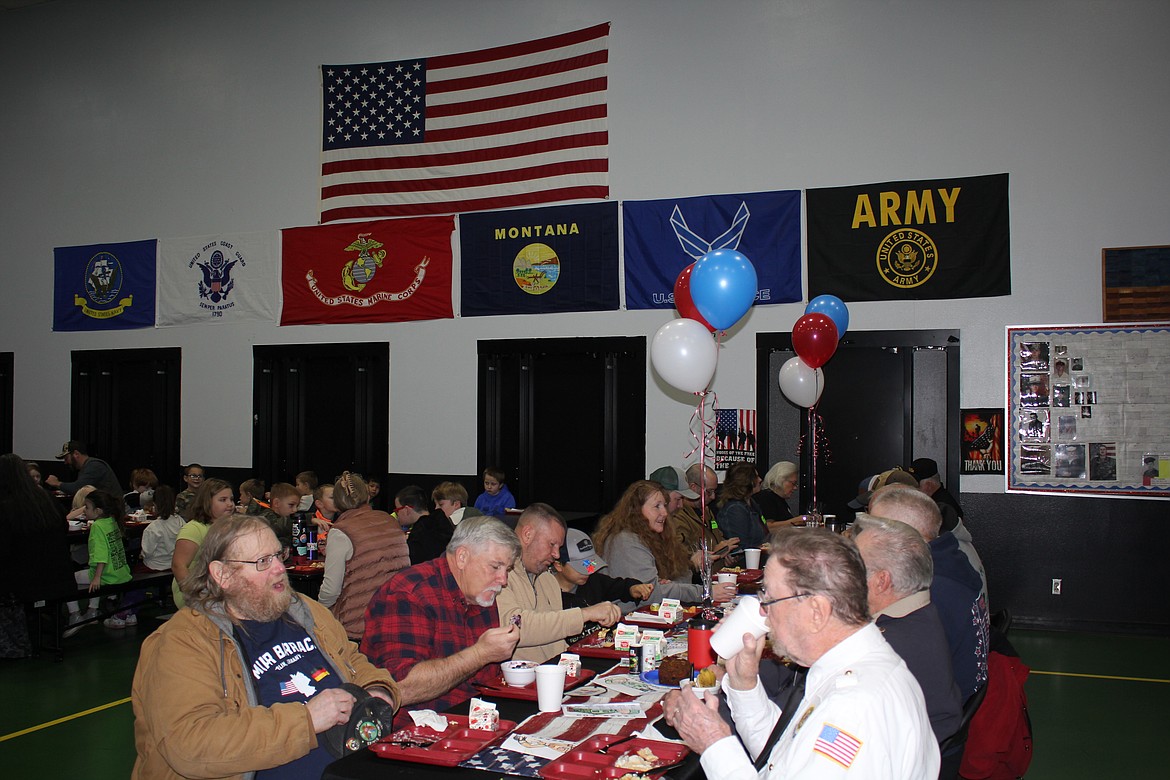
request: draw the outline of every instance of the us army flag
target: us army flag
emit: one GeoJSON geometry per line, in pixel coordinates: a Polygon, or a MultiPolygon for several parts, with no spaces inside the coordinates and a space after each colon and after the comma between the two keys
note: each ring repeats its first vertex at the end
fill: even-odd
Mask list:
{"type": "Polygon", "coordinates": [[[208,322],[217,323],[262,320],[276,321],[276,310],[278,231],[266,231],[253,233],[166,239],[159,240],[157,325],[161,327],[208,322]]]}
{"type": "Polygon", "coordinates": [[[1011,294],[1009,237],[1008,174],[941,180],[891,182],[856,186],[814,189],[806,191],[809,298],[831,293],[846,301],[947,299],[999,296],[1011,294]]]}

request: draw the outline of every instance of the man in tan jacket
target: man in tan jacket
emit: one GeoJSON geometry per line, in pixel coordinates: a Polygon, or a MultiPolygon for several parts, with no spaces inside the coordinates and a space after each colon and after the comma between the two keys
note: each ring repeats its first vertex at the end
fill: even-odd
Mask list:
{"type": "Polygon", "coordinates": [[[400,700],[398,686],[389,673],[371,664],[348,639],[342,627],[322,605],[292,592],[284,567],[282,547],[264,519],[240,515],[217,522],[209,532],[184,584],[187,605],[143,643],[131,690],[137,758],[132,778],[252,777],[256,771],[280,768],[288,777],[317,777],[334,758],[323,746],[320,735],[334,727],[348,724],[356,699],[340,686],[351,682],[396,708],[400,700]]]}
{"type": "Polygon", "coordinates": [[[621,618],[621,609],[613,602],[605,602],[582,608],[562,609],[561,589],[549,567],[558,557],[566,535],[565,523],[555,509],[547,504],[538,502],[529,505],[517,521],[516,532],[521,544],[520,562],[509,573],[507,585],[497,598],[501,624],[506,625],[518,614],[520,621],[520,637],[513,659],[543,662],[558,655],[567,648],[565,638],[581,633],[586,623],[592,621],[609,627],[621,618]]]}

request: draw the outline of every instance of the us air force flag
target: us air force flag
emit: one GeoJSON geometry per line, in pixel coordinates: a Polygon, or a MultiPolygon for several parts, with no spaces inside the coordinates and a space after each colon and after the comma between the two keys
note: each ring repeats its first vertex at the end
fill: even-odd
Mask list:
{"type": "Polygon", "coordinates": [[[530,209],[463,214],[459,216],[462,269],[461,315],[468,316],[612,310],[619,308],[617,203],[598,203],[530,209]]]}
{"type": "Polygon", "coordinates": [[[626,303],[628,309],[665,309],[674,307],[674,285],[680,271],[713,249],[732,249],[740,252],[752,262],[758,277],[757,305],[802,301],[800,266],[800,191],[778,191],[761,193],[706,196],[663,200],[623,202],[626,303]]]}
{"type": "Polygon", "coordinates": [[[831,293],[846,301],[895,300],[920,300],[1001,296],[1011,294],[1009,235],[1008,174],[926,181],[908,181],[808,190],[806,194],[808,229],[809,298],[831,293]]]}
{"type": "Polygon", "coordinates": [[[278,231],[268,231],[246,234],[218,235],[160,240],[158,268],[158,310],[156,323],[159,327],[208,322],[235,322],[249,320],[276,321],[276,309],[278,231]]]}
{"type": "Polygon", "coordinates": [[[155,316],[156,240],[54,248],[54,299],[53,330],[58,331],[112,330],[153,327],[155,316]]]}

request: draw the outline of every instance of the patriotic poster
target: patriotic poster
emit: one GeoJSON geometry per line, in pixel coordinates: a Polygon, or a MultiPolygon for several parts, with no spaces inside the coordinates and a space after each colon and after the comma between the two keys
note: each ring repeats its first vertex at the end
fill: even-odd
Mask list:
{"type": "Polygon", "coordinates": [[[762,193],[707,196],[647,201],[623,201],[623,209],[626,304],[629,309],[668,309],[674,307],[674,284],[681,271],[713,249],[732,249],[740,252],[752,262],[758,277],[757,305],[802,301],[800,242],[800,191],[778,191],[762,193]]]}
{"type": "Polygon", "coordinates": [[[1011,294],[1008,186],[1008,174],[926,181],[908,181],[806,190],[809,298],[832,293],[846,302],[880,300],[923,300],[1003,296],[1011,294]]]}
{"type": "Polygon", "coordinates": [[[151,240],[54,248],[54,296],[53,331],[113,330],[153,327],[155,318],[156,256],[157,241],[151,240]]]}
{"type": "Polygon", "coordinates": [[[276,321],[278,234],[275,230],[255,233],[167,239],[159,240],[157,326],[165,326],[262,320],[276,321]]]}
{"type": "Polygon", "coordinates": [[[714,469],[724,470],[734,463],[744,461],[755,463],[757,459],[756,448],[757,435],[756,426],[756,409],[718,409],[716,413],[715,452],[714,469]]]}
{"type": "Polygon", "coordinates": [[[960,475],[982,474],[1004,475],[1003,441],[1005,412],[1003,408],[981,408],[961,410],[961,429],[960,436],[961,446],[960,475]]]}
{"type": "Polygon", "coordinates": [[[282,253],[281,283],[284,297],[280,325],[306,324],[391,322],[453,318],[451,297],[453,217],[422,217],[285,229],[281,231],[282,253]]]}
{"type": "Polygon", "coordinates": [[[617,203],[600,203],[466,214],[459,215],[461,258],[461,314],[468,316],[614,310],[619,309],[617,203]]]}
{"type": "Polygon", "coordinates": [[[321,221],[466,212],[608,196],[607,68],[609,23],[551,37],[460,54],[361,64],[321,66],[323,107],[321,221]]]}

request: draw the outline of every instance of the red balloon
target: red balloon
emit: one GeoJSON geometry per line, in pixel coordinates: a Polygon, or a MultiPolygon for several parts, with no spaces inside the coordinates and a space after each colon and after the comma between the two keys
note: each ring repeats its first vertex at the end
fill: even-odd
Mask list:
{"type": "Polygon", "coordinates": [[[816,369],[824,365],[834,354],[838,344],[837,328],[833,320],[823,313],[813,312],[804,315],[797,320],[793,327],[792,338],[794,349],[810,368],[816,369]]]}
{"type": "Polygon", "coordinates": [[[696,263],[692,263],[681,271],[674,284],[674,300],[676,308],[682,317],[694,320],[706,327],[709,331],[714,332],[715,330],[698,311],[693,301],[690,290],[690,278],[696,263]]]}

